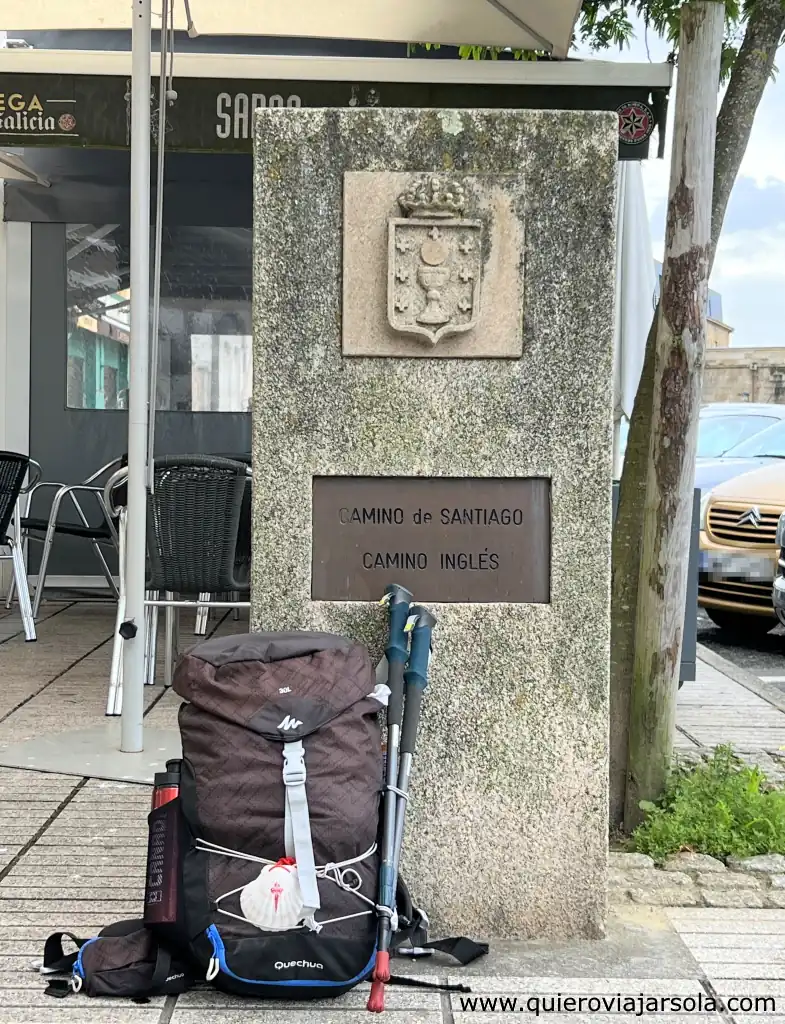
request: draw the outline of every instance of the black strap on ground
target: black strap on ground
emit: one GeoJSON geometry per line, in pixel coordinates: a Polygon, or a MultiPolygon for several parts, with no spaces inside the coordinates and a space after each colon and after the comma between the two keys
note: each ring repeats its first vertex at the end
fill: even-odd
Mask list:
{"type": "Polygon", "coordinates": [[[70,981],[63,979],[53,979],[48,982],[44,995],[58,998],[64,998],[70,995],[72,991],[70,981]]]}
{"type": "Polygon", "coordinates": [[[462,966],[466,966],[489,952],[489,945],[485,943],[479,943],[464,937],[453,937],[424,943],[421,948],[436,950],[452,957],[459,962],[462,966]]]}
{"type": "Polygon", "coordinates": [[[427,989],[445,992],[471,993],[471,987],[461,984],[444,984],[436,982],[430,982],[415,978],[404,976],[390,975],[389,984],[404,987],[409,987],[421,989],[427,989]]]}
{"type": "Polygon", "coordinates": [[[62,973],[71,971],[78,957],[79,952],[87,941],[67,932],[50,934],[45,943],[42,969],[42,973],[62,973]],[[74,953],[65,954],[63,947],[63,942],[65,938],[70,939],[78,949],[74,953]]]}

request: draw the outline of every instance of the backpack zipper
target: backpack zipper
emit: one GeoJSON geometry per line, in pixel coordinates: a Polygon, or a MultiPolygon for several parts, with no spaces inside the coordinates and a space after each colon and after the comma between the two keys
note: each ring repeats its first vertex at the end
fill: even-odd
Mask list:
{"type": "Polygon", "coordinates": [[[348,981],[304,980],[295,979],[276,981],[269,981],[244,978],[234,973],[229,967],[226,961],[226,952],[224,944],[216,925],[211,925],[206,931],[206,935],[213,947],[213,955],[210,960],[206,976],[208,982],[213,981],[220,971],[239,982],[252,985],[276,987],[317,987],[321,988],[350,986],[359,983],[367,978],[375,963],[376,953],[375,947],[368,963],[360,973],[348,981]]]}

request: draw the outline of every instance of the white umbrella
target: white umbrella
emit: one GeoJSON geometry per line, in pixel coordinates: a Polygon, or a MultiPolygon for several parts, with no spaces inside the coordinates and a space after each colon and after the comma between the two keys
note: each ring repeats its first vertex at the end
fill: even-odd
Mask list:
{"type": "MultiPolygon", "coordinates": [[[[557,57],[567,56],[581,0],[394,0],[222,0],[190,0],[175,7],[175,28],[197,30],[201,35],[233,35],[329,38],[387,41],[491,45],[550,50],[557,57]]],[[[139,4],[126,0],[3,0],[3,23],[23,31],[114,29],[128,29],[139,4]]],[[[160,14],[153,24],[160,24],[160,14]]]]}
{"type": "Polygon", "coordinates": [[[641,374],[647,337],[655,305],[656,277],[640,161],[623,161],[619,163],[616,217],[617,229],[614,351],[614,478],[618,479],[621,469],[620,439],[623,426],[630,419],[641,374]]]}

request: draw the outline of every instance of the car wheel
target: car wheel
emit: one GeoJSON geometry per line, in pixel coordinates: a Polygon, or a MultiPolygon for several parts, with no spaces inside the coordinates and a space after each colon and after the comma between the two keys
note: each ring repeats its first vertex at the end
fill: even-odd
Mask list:
{"type": "Polygon", "coordinates": [[[722,609],[705,608],[704,611],[716,626],[725,631],[742,637],[747,636],[762,636],[770,632],[777,624],[777,620],[773,618],[751,614],[739,613],[722,609]]]}

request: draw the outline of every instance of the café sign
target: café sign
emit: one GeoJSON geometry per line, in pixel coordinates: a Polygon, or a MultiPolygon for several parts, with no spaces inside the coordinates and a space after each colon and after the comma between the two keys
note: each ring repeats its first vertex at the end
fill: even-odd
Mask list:
{"type": "Polygon", "coordinates": [[[298,108],[303,106],[301,97],[296,94],[285,96],[279,93],[267,94],[260,92],[247,93],[243,92],[232,93],[220,91],[216,100],[216,120],[215,133],[217,139],[250,139],[252,135],[253,112],[260,108],[298,108]]]}
{"type": "MultiPolygon", "coordinates": [[[[185,78],[178,81],[178,100],[166,113],[166,146],[169,151],[232,153],[251,153],[253,113],[257,108],[352,107],[575,109],[617,111],[620,118],[620,158],[646,159],[649,139],[655,125],[664,122],[664,91],[661,111],[646,87],[583,87],[579,89],[558,86],[408,82],[360,83],[346,81],[282,80],[226,80],[185,78]]],[[[89,148],[127,148],[130,143],[130,79],[126,76],[0,74],[0,143],[9,146],[67,145],[89,148]]],[[[151,83],[151,119],[154,142],[158,134],[157,81],[151,83]]]]}
{"type": "Polygon", "coordinates": [[[42,93],[27,91],[12,91],[0,91],[0,137],[12,137],[22,139],[71,136],[78,137],[76,117],[73,110],[76,101],[72,98],[51,98],[42,93]]]}

